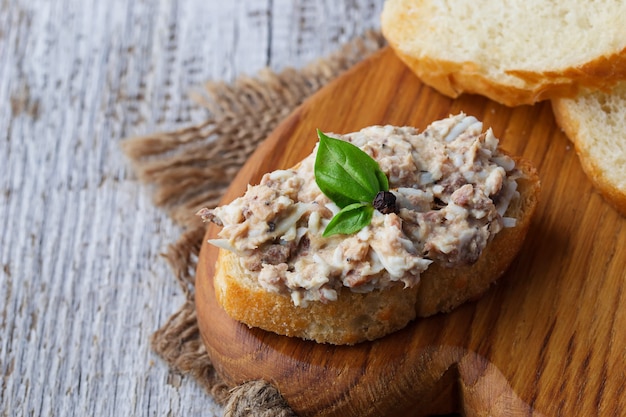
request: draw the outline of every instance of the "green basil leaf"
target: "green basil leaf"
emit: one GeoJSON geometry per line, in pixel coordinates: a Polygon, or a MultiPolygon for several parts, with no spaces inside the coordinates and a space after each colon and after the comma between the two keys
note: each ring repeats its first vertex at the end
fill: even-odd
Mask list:
{"type": "Polygon", "coordinates": [[[376,164],[378,168],[375,172],[376,175],[378,180],[379,186],[379,190],[377,191],[389,191],[389,184],[388,179],[386,175],[380,168],[378,164],[376,164]]]}
{"type": "Polygon", "coordinates": [[[352,234],[357,232],[370,223],[373,216],[374,208],[370,203],[354,203],[345,207],[334,216],[328,224],[323,233],[323,237],[326,237],[337,234],[352,234]]]}
{"type": "Polygon", "coordinates": [[[319,144],[314,168],[316,181],[321,191],[341,208],[357,202],[371,202],[379,191],[388,191],[388,180],[376,161],[358,147],[348,142],[329,137],[318,129],[319,144]]]}

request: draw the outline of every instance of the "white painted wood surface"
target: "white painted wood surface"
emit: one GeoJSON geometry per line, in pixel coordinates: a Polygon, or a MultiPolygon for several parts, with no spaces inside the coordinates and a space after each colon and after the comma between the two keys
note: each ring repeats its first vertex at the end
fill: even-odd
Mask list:
{"type": "Polygon", "coordinates": [[[207,80],[233,80],[239,73],[252,75],[265,66],[275,69],[303,65],[336,49],[338,45],[369,28],[378,28],[382,0],[108,0],[4,0],[0,2],[0,378],[0,416],[166,416],[221,415],[221,411],[191,379],[172,373],[149,348],[149,337],[181,304],[184,298],[160,253],[181,233],[162,211],[152,206],[149,191],[136,180],[118,146],[122,137],[183,127],[204,119],[206,112],[188,99],[187,93],[207,80]]]}

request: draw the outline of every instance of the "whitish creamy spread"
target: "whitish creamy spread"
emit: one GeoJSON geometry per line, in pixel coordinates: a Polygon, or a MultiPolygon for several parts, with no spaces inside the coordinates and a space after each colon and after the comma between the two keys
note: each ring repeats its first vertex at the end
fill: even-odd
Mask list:
{"type": "Polygon", "coordinates": [[[421,133],[410,127],[373,126],[354,133],[331,136],[351,142],[374,158],[388,177],[391,191],[396,195],[397,213],[383,214],[375,210],[371,224],[355,234],[322,237],[322,231],[339,208],[320,192],[314,178],[314,165],[316,150],[295,169],[274,171],[265,175],[258,186],[249,186],[245,195],[224,206],[199,212],[205,221],[212,221],[224,227],[212,244],[236,252],[242,265],[269,291],[289,294],[296,305],[304,306],[310,301],[336,301],[338,288],[345,286],[356,292],[366,292],[387,287],[396,281],[408,286],[418,285],[421,273],[434,261],[450,267],[474,263],[493,236],[504,227],[515,225],[515,219],[502,217],[511,200],[517,196],[516,181],[518,174],[513,160],[497,150],[498,141],[490,129],[482,133],[482,123],[470,116],[460,114],[434,123],[421,133]]]}

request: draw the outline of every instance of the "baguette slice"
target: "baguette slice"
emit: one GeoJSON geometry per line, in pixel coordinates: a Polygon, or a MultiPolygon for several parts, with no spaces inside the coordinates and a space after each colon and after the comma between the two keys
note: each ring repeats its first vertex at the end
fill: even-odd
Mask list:
{"type": "Polygon", "coordinates": [[[592,2],[581,0],[567,0],[547,3],[529,0],[488,1],[387,0],[383,8],[381,23],[383,35],[400,58],[426,83],[447,96],[456,97],[465,92],[483,95],[508,106],[531,104],[541,100],[575,95],[582,86],[604,89],[610,88],[617,80],[626,78],[626,26],[622,21],[626,13],[626,2],[603,0],[592,2]]]}
{"type": "Polygon", "coordinates": [[[518,180],[519,199],[512,201],[505,215],[518,219],[515,227],[502,229],[488,245],[477,262],[471,266],[452,269],[433,264],[421,276],[420,284],[406,289],[400,284],[387,289],[363,293],[355,293],[344,287],[339,293],[336,301],[326,303],[312,302],[306,307],[295,306],[289,296],[266,291],[240,266],[235,254],[223,249],[219,250],[214,281],[217,301],[231,317],[251,327],[257,327],[279,334],[333,344],[353,344],[367,340],[373,340],[403,328],[416,317],[425,317],[441,312],[448,312],[466,301],[478,298],[503,274],[520,249],[536,208],[539,191],[539,179],[535,170],[527,161],[516,159],[517,166],[525,175],[518,180]]]}
{"type": "Polygon", "coordinates": [[[551,101],[556,120],[559,125],[573,143],[585,172],[591,181],[608,202],[616,208],[621,214],[626,215],[626,81],[618,84],[611,92],[593,91],[586,91],[572,99],[556,99],[551,101]]]}

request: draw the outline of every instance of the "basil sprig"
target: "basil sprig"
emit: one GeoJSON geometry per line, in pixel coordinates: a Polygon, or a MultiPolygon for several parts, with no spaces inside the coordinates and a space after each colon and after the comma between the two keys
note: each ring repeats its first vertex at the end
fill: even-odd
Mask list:
{"type": "Polygon", "coordinates": [[[332,218],[323,232],[324,237],[336,234],[352,234],[357,232],[370,223],[373,216],[374,207],[370,204],[362,202],[363,203],[354,203],[345,207],[332,218]]]}
{"type": "Polygon", "coordinates": [[[376,161],[358,147],[348,142],[329,137],[318,129],[317,133],[319,140],[318,150],[314,166],[315,180],[321,191],[342,209],[332,218],[323,233],[324,238],[335,234],[351,234],[357,232],[370,223],[373,216],[374,208],[372,203],[378,194],[389,190],[388,180],[376,161]]]}

